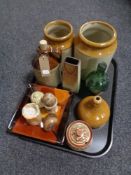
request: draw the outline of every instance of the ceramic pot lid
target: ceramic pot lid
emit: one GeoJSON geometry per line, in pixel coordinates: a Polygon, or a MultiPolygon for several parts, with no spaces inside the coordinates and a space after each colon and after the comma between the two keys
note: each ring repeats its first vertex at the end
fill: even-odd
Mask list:
{"type": "Polygon", "coordinates": [[[73,122],[67,127],[66,134],[66,138],[69,145],[72,149],[77,150],[79,151],[84,149],[87,148],[87,147],[90,143],[92,139],[92,131],[91,129],[86,122],[79,120],[77,120],[73,122]]]}

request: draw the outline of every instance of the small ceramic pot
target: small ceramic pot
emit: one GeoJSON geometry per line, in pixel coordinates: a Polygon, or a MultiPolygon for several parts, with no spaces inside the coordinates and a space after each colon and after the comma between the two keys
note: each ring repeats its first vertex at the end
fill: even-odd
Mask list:
{"type": "Polygon", "coordinates": [[[43,98],[43,104],[46,110],[50,112],[55,113],[58,111],[58,105],[57,107],[58,102],[57,98],[51,93],[46,93],[43,98]]]}
{"type": "Polygon", "coordinates": [[[39,91],[36,91],[32,93],[30,98],[32,103],[34,103],[38,105],[40,109],[41,108],[44,107],[42,102],[43,96],[44,98],[44,93],[39,91]]]}
{"type": "Polygon", "coordinates": [[[73,29],[72,25],[68,22],[63,20],[54,20],[56,21],[49,22],[44,28],[44,32],[45,38],[48,42],[48,43],[54,47],[56,47],[61,48],[62,52],[62,61],[65,57],[73,55],[72,54],[72,50],[73,36],[73,29]]]}
{"type": "Polygon", "coordinates": [[[75,38],[75,51],[74,56],[77,58],[81,59],[82,69],[82,79],[84,80],[90,72],[91,72],[96,70],[99,63],[104,62],[107,64],[107,70],[110,64],[112,58],[117,48],[117,35],[116,31],[113,26],[105,22],[99,21],[90,21],[92,22],[88,22],[82,25],[79,31],[79,35],[75,38]]]}
{"type": "Polygon", "coordinates": [[[44,129],[46,131],[52,131],[56,125],[58,121],[57,116],[53,113],[49,113],[47,117],[43,119],[42,120],[40,124],[40,127],[44,129]]]}
{"type": "Polygon", "coordinates": [[[37,104],[33,103],[27,103],[22,109],[22,114],[25,119],[26,119],[27,123],[29,123],[31,125],[39,125],[41,121],[40,112],[39,106],[37,104]]]}
{"type": "Polygon", "coordinates": [[[88,125],[86,122],[79,120],[77,120],[69,124],[69,126],[67,128],[66,132],[66,136],[67,142],[70,148],[77,151],[81,151],[85,149],[91,144],[92,138],[92,130],[88,125]]]}

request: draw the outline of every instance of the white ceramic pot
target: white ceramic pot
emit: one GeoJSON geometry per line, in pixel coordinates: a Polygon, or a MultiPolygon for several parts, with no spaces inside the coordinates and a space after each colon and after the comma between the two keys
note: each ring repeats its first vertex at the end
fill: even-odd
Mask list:
{"type": "Polygon", "coordinates": [[[33,103],[27,103],[22,109],[22,114],[25,119],[26,119],[27,123],[29,123],[31,125],[39,125],[41,121],[40,112],[39,106],[37,104],[33,103]]]}

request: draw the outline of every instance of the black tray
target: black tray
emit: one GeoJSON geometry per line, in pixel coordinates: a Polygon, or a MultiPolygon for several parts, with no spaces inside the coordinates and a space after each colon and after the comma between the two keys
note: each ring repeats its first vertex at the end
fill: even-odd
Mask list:
{"type": "MultiPolygon", "coordinates": [[[[101,128],[97,129],[93,129],[93,141],[90,147],[89,146],[86,150],[78,152],[78,151],[71,150],[66,144],[66,139],[63,145],[59,144],[53,144],[41,141],[42,140],[35,139],[28,137],[19,135],[21,138],[32,141],[38,143],[57,149],[65,151],[71,153],[86,157],[95,158],[100,157],[106,154],[110,149],[112,145],[113,141],[113,120],[114,114],[113,116],[114,107],[115,93],[116,89],[117,73],[117,65],[115,61],[113,59],[108,70],[108,74],[110,79],[110,84],[108,90],[105,92],[100,94],[108,103],[110,106],[111,111],[111,115],[109,121],[106,125],[101,128]]],[[[74,109],[76,105],[80,99],[86,96],[91,95],[87,89],[87,87],[86,89],[83,82],[81,85],[81,88],[79,94],[76,95],[75,94],[73,98],[71,107],[68,114],[69,115],[67,124],[74,120],[76,120],[74,109]]],[[[12,126],[15,121],[15,119],[16,115],[14,114],[8,126],[8,132],[14,134],[11,131],[12,126]]]]}

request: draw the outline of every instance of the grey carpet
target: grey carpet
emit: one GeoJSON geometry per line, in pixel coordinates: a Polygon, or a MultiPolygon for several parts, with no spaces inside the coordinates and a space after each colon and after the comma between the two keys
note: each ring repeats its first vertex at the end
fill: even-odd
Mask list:
{"type": "Polygon", "coordinates": [[[101,175],[131,175],[131,67],[131,1],[127,0],[79,0],[64,0],[24,0],[20,1],[14,0],[0,0],[0,175],[40,175],[45,174],[54,175],[59,174],[74,175],[78,174],[101,175]],[[65,19],[70,21],[74,27],[76,33],[82,23],[97,19],[106,21],[114,25],[118,33],[118,49],[115,56],[118,66],[118,77],[116,98],[114,116],[115,114],[114,125],[114,140],[113,145],[109,153],[100,159],[90,159],[81,157],[49,148],[48,147],[22,140],[6,133],[7,126],[12,114],[15,110],[26,88],[26,83],[32,69],[31,65],[31,61],[35,53],[36,48],[38,45],[38,41],[42,38],[43,34],[42,28],[44,24],[55,19],[65,19]]]}

